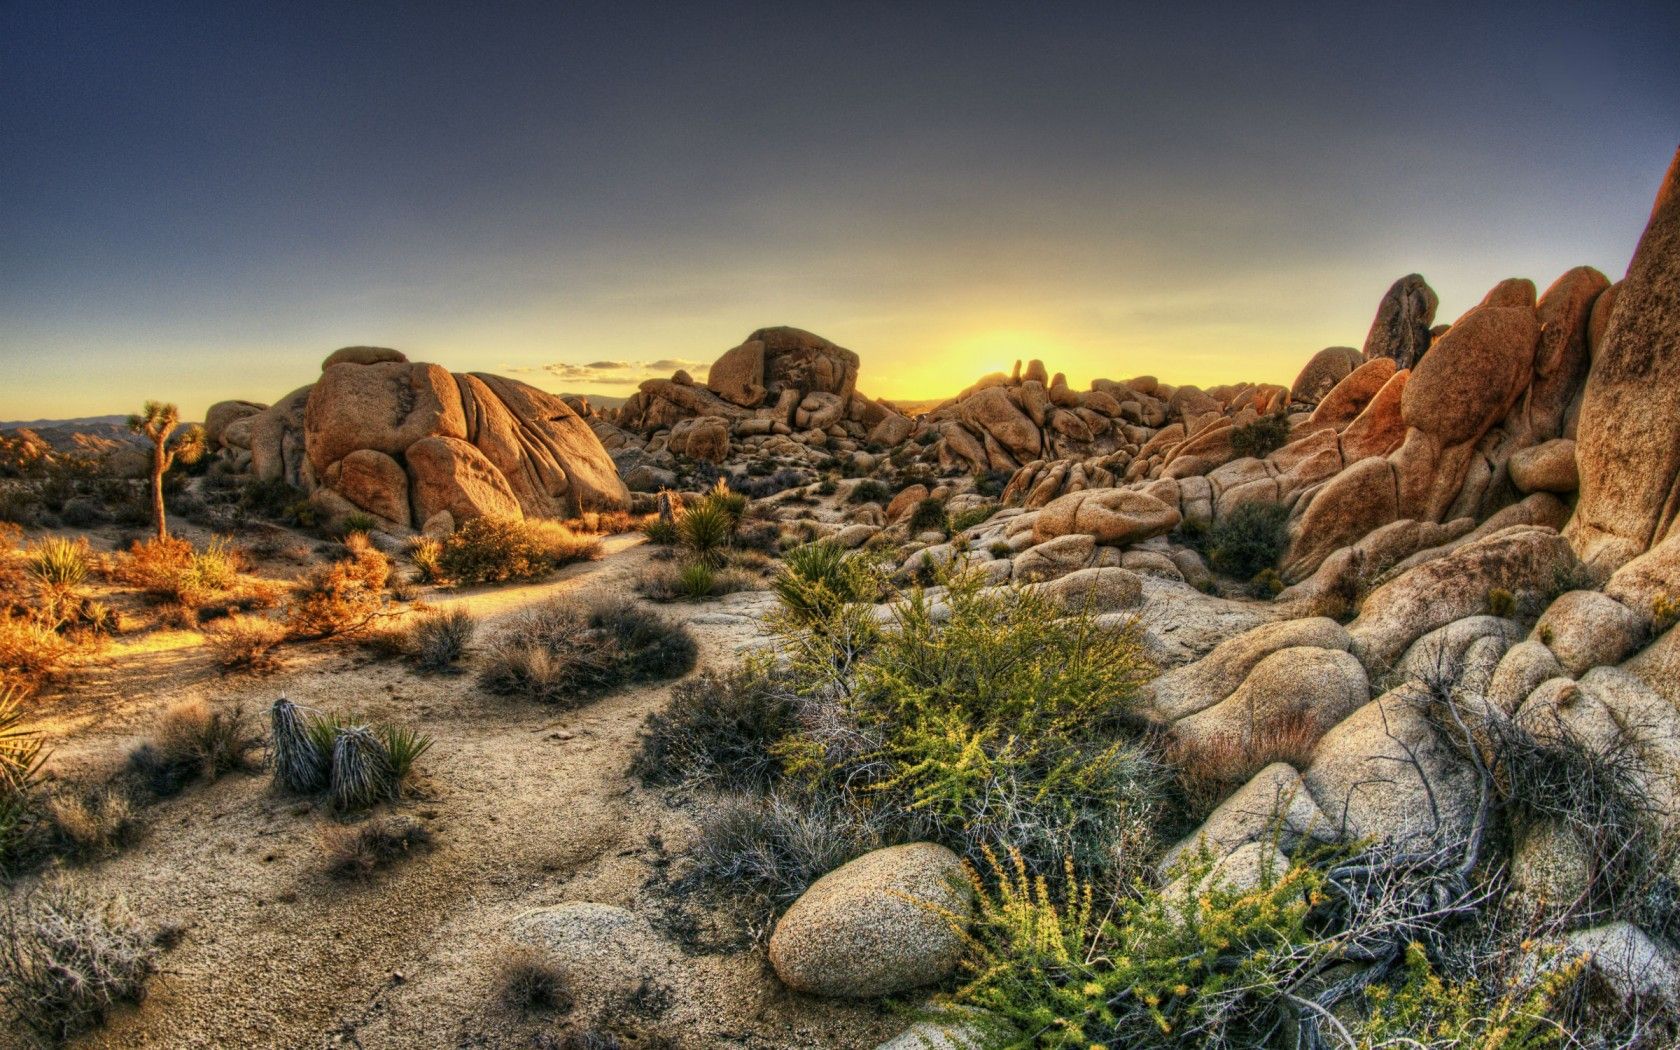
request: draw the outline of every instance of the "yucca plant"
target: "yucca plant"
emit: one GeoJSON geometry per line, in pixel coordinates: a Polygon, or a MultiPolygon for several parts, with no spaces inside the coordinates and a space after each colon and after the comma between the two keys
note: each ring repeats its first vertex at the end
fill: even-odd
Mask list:
{"type": "Polygon", "coordinates": [[[384,750],[386,762],[390,775],[391,794],[400,794],[403,785],[412,774],[414,764],[432,748],[434,742],[432,737],[415,729],[390,723],[383,723],[376,730],[377,737],[384,750]]]}
{"type": "Polygon", "coordinates": [[[643,533],[651,543],[662,546],[673,546],[680,542],[681,536],[676,521],[659,518],[652,518],[642,528],[643,533]]]}
{"type": "Polygon", "coordinates": [[[0,872],[6,871],[12,853],[27,832],[30,811],[35,803],[35,790],[45,756],[41,736],[38,732],[21,728],[24,716],[19,706],[20,693],[15,686],[0,687],[0,872]]]}
{"type": "Polygon", "coordinates": [[[392,794],[393,775],[386,749],[371,729],[362,724],[340,729],[333,746],[330,790],[334,804],[341,811],[364,808],[392,794]]]}
{"type": "Polygon", "coordinates": [[[686,509],[677,521],[677,528],[681,543],[695,560],[714,567],[722,566],[736,522],[728,509],[712,500],[704,500],[686,509]]]}
{"type": "Polygon", "coordinates": [[[271,744],[275,779],[287,790],[298,793],[310,793],[326,787],[329,781],[330,743],[324,749],[312,730],[314,723],[292,702],[282,696],[271,707],[271,744]]]}
{"type": "Polygon", "coordinates": [[[745,514],[750,501],[745,494],[732,491],[724,478],[720,478],[715,485],[706,495],[705,502],[717,507],[729,515],[733,522],[737,524],[745,514]]]}
{"type": "Polygon", "coordinates": [[[44,587],[63,590],[74,588],[84,582],[89,570],[89,551],[86,539],[71,540],[59,537],[49,537],[29,552],[28,562],[29,572],[44,587]]]}
{"type": "Polygon", "coordinates": [[[846,604],[875,599],[879,586],[878,577],[864,557],[848,552],[833,540],[821,540],[794,548],[784,555],[782,569],[772,581],[771,587],[785,610],[798,621],[809,622],[825,620],[846,604]]]}
{"type": "Polygon", "coordinates": [[[679,595],[689,600],[698,601],[710,596],[716,583],[716,575],[712,567],[704,562],[698,560],[683,567],[676,577],[675,588],[679,595]]]}

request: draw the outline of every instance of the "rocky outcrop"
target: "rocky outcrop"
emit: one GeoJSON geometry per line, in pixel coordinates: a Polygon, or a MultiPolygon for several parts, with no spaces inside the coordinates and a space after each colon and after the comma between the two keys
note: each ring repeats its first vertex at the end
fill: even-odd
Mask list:
{"type": "Polygon", "coordinates": [[[1674,411],[1675,391],[1680,389],[1680,154],[1675,154],[1625,278],[1618,288],[1601,347],[1594,358],[1585,384],[1576,436],[1581,485],[1579,505],[1566,533],[1585,563],[1602,577],[1671,534],[1680,505],[1680,415],[1674,411]]]}
{"type": "Polygon", "coordinates": [[[1400,370],[1414,368],[1430,348],[1431,331],[1439,299],[1420,274],[1411,274],[1397,280],[1383,297],[1364,345],[1363,356],[1367,361],[1378,357],[1391,359],[1400,370]]]}

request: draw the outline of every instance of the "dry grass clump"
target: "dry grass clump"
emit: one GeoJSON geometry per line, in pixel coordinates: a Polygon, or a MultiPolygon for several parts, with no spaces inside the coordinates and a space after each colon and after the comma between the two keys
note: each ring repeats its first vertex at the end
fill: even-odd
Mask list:
{"type": "Polygon", "coordinates": [[[1255,731],[1223,734],[1189,747],[1175,741],[1168,743],[1165,761],[1173,770],[1187,812],[1197,820],[1202,819],[1262,769],[1275,762],[1286,762],[1298,769],[1304,769],[1310,762],[1322,730],[1308,713],[1298,713],[1274,725],[1260,728],[1255,731]]]}
{"type": "Polygon", "coordinates": [[[518,618],[492,648],[480,681],[487,690],[504,695],[517,695],[547,703],[576,704],[632,683],[680,676],[692,668],[697,658],[697,643],[687,628],[624,600],[609,600],[581,608],[558,599],[537,608],[518,618]]]}
{"type": "Polygon", "coordinates": [[[0,995],[14,1024],[43,1043],[56,1044],[100,1025],[113,1007],[143,1000],[148,979],[157,971],[158,946],[118,900],[98,900],[86,891],[55,880],[0,906],[0,995]]]}
{"type": "Polygon", "coordinates": [[[21,688],[0,681],[0,876],[9,871],[21,853],[26,852],[35,821],[40,773],[45,757],[42,735],[37,731],[23,728],[24,714],[20,706],[21,688]]]}
{"type": "Polygon", "coordinates": [[[285,625],[262,616],[235,614],[211,625],[205,632],[206,643],[220,667],[231,670],[267,671],[278,666],[279,660],[274,651],[288,636],[285,625]]]}
{"type": "Polygon", "coordinates": [[[507,949],[499,962],[497,983],[502,1001],[511,1008],[523,1014],[546,1012],[564,1012],[570,1010],[573,1003],[565,973],[562,968],[542,953],[527,946],[518,946],[507,949]]]}
{"type": "Polygon", "coordinates": [[[747,569],[729,566],[717,569],[699,560],[683,564],[667,561],[651,563],[637,581],[637,592],[654,602],[701,601],[739,591],[761,589],[765,586],[763,579],[747,569]]]}
{"type": "Polygon", "coordinates": [[[406,858],[432,849],[434,845],[433,833],[420,822],[404,816],[391,816],[350,827],[331,825],[322,834],[322,848],[327,859],[326,870],[337,878],[362,881],[406,858]]]}
{"type": "Polygon", "coordinates": [[[21,684],[35,683],[52,672],[72,649],[72,643],[50,627],[27,615],[20,615],[9,610],[0,610],[0,673],[12,677],[21,684]]]}
{"type": "Polygon", "coordinates": [[[476,622],[471,614],[462,608],[427,614],[413,624],[407,633],[405,647],[420,670],[437,671],[450,667],[463,658],[475,634],[476,622]]]}
{"type": "Polygon", "coordinates": [[[344,541],[350,556],[311,573],[296,585],[284,617],[290,636],[299,639],[317,639],[352,634],[367,627],[386,609],[384,589],[390,576],[390,560],[372,545],[364,533],[353,533],[344,541]]]}
{"type": "Polygon", "coordinates": [[[62,793],[49,798],[45,805],[46,817],[62,851],[79,859],[89,859],[109,855],[133,841],[142,826],[130,797],[119,786],[101,785],[87,790],[62,793]]]}
{"type": "Polygon", "coordinates": [[[696,679],[676,685],[667,708],[650,715],[632,769],[646,784],[704,784],[717,788],[735,790],[767,790],[781,769],[775,746],[800,728],[793,696],[766,661],[747,661],[727,671],[708,670],[696,679]]]}
{"type": "Polygon", "coordinates": [[[517,520],[483,517],[466,521],[441,543],[436,559],[435,574],[457,584],[501,583],[544,579],[565,564],[599,558],[603,549],[598,538],[577,533],[559,522],[541,520],[517,520]]]}
{"type": "Polygon", "coordinates": [[[615,535],[634,532],[642,528],[648,517],[647,515],[634,515],[627,511],[587,511],[576,517],[565,520],[559,523],[574,532],[598,535],[615,535]]]}
{"type": "Polygon", "coordinates": [[[202,551],[182,538],[154,538],[133,543],[128,550],[117,555],[107,574],[114,581],[137,589],[152,602],[169,607],[189,626],[202,613],[223,613],[272,607],[280,597],[277,584],[243,575],[247,567],[244,555],[225,537],[214,537],[202,551]]]}
{"type": "Polygon", "coordinates": [[[259,769],[263,740],[241,705],[213,709],[201,700],[180,703],[166,711],[152,739],[130,753],[129,767],[145,786],[158,796],[175,795],[195,779],[214,781],[226,773],[259,769]]]}

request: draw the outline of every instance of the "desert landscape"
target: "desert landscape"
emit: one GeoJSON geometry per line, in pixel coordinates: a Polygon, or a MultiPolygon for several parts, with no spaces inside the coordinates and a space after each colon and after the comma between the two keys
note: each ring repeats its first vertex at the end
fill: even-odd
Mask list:
{"type": "Polygon", "coordinates": [[[1545,286],[1513,277],[1450,322],[1420,275],[1394,281],[1361,344],[1307,353],[1294,384],[1177,385],[1146,375],[1073,388],[1035,359],[910,412],[866,394],[857,354],[805,330],[764,327],[718,357],[701,383],[682,370],[609,409],[490,374],[457,374],[384,347],[344,347],[278,403],[217,402],[201,426],[154,402],[125,426],[16,427],[5,434],[4,801],[6,1039],[94,1046],[1626,1046],[1675,1046],[1680,1000],[1680,692],[1675,671],[1680,575],[1674,492],[1680,472],[1680,154],[1622,279],[1576,267],[1545,286]]]}
{"type": "Polygon", "coordinates": [[[1680,7],[1632,1],[1406,8],[940,4],[233,4],[23,0],[0,6],[0,1047],[394,1050],[1680,1050],[1680,78],[1680,7]]]}

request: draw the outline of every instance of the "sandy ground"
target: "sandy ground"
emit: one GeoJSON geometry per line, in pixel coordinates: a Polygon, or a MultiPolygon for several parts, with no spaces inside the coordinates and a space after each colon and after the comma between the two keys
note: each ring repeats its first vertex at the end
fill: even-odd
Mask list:
{"type": "MultiPolygon", "coordinates": [[[[317,805],[273,792],[268,775],[233,775],[149,807],[144,837],[116,856],[68,872],[102,892],[118,894],[149,924],[180,924],[187,930],[141,1008],[123,1011],[79,1045],[91,1047],[550,1047],[566,1032],[598,1024],[633,1047],[663,1038],[683,1047],[870,1047],[906,1024],[887,1007],[804,998],[783,990],[739,928],[670,889],[694,821],[681,800],[648,791],[626,775],[643,718],[666,702],[671,684],[623,691],[572,712],[493,696],[476,687],[471,657],[463,674],[426,675],[347,646],[290,647],[284,669],[265,677],[225,676],[213,667],[193,631],[161,631],[109,645],[43,698],[56,769],[87,777],[115,767],[169,705],[195,697],[261,714],[278,694],[307,706],[414,724],[435,737],[416,796],[395,807],[434,829],[438,848],[356,884],[324,873],[321,837],[333,818],[317,805]],[[568,1013],[525,1016],[500,1002],[497,969],[517,918],[531,910],[579,900],[621,906],[650,921],[657,943],[628,946],[622,964],[578,979],[599,991],[568,1013]]],[[[439,593],[426,599],[433,606],[463,605],[479,616],[478,653],[510,617],[540,601],[626,594],[651,555],[636,537],[616,537],[602,561],[571,567],[541,585],[439,593]]],[[[690,623],[702,646],[702,666],[724,664],[761,639],[755,616],[768,599],[761,593],[665,609],[690,623]]]]}

